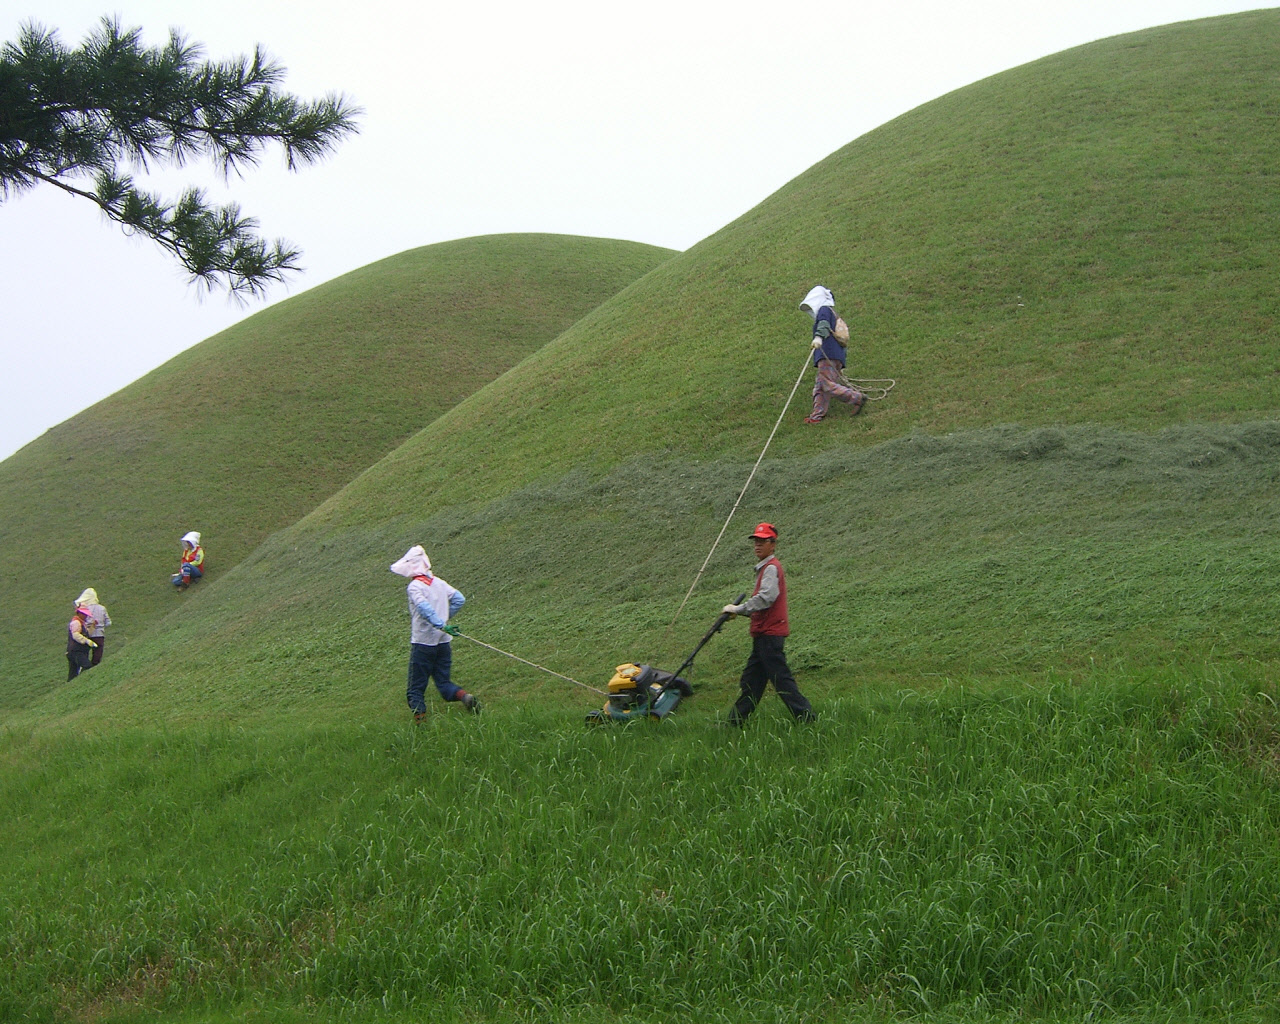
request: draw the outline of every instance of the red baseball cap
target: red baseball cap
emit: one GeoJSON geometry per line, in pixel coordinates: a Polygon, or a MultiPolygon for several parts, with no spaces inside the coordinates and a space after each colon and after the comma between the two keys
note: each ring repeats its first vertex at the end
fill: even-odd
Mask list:
{"type": "Polygon", "coordinates": [[[776,540],[778,536],[777,529],[771,524],[767,522],[763,522],[758,524],[754,531],[749,536],[750,538],[767,539],[776,540]]]}

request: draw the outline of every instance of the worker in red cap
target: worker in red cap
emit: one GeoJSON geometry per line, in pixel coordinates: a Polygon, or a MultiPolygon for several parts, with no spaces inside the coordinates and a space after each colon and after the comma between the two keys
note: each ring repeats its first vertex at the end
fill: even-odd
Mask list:
{"type": "Polygon", "coordinates": [[[774,554],[778,536],[777,530],[771,523],[761,522],[750,535],[757,559],[755,588],[751,596],[741,604],[726,605],[722,611],[731,615],[749,614],[752,651],[740,679],[740,695],[729,715],[730,724],[741,727],[762,698],[767,683],[772,682],[775,691],[797,721],[811,722],[815,717],[809,702],[799,690],[785,657],[784,644],[789,632],[785,575],[781,564],[774,554]]]}

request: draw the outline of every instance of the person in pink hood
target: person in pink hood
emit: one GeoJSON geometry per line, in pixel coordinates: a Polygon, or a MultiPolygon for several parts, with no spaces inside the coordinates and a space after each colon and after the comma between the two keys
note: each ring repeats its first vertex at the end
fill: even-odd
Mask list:
{"type": "Polygon", "coordinates": [[[69,668],[68,673],[68,682],[91,667],[91,651],[96,645],[89,635],[93,620],[87,608],[77,605],[68,624],[68,635],[66,653],[69,668]]]}

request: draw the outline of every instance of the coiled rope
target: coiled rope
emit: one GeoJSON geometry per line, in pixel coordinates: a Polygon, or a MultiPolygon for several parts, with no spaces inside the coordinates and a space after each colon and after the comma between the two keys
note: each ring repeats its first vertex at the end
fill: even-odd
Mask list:
{"type": "Polygon", "coordinates": [[[881,379],[857,379],[846,377],[842,370],[840,377],[841,383],[864,394],[865,398],[870,401],[882,401],[896,385],[896,380],[887,378],[881,379]]]}

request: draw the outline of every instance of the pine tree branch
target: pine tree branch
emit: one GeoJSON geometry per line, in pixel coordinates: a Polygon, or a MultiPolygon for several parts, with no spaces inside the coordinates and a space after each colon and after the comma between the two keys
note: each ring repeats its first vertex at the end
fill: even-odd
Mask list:
{"type": "Polygon", "coordinates": [[[209,287],[221,282],[232,294],[256,294],[298,267],[298,251],[279,240],[269,245],[256,235],[257,221],[241,215],[238,206],[210,207],[199,190],[190,188],[174,203],[141,191],[119,170],[122,163],[145,169],[155,162],[179,166],[196,157],[211,159],[224,176],[257,163],[270,144],[281,146],[289,170],[322,159],[345,136],[355,132],[359,109],[337,94],[308,104],[278,89],[285,70],[256,47],[252,56],[221,62],[201,62],[201,50],[173,31],[164,47],[144,48],[139,29],[122,30],[117,20],[106,19],[78,50],[66,50],[52,33],[32,23],[23,27],[18,42],[0,47],[0,200],[13,190],[46,183],[91,201],[128,231],[147,235],[176,257],[197,282],[209,287]],[[97,174],[96,192],[69,185],[66,175],[97,174]]]}

